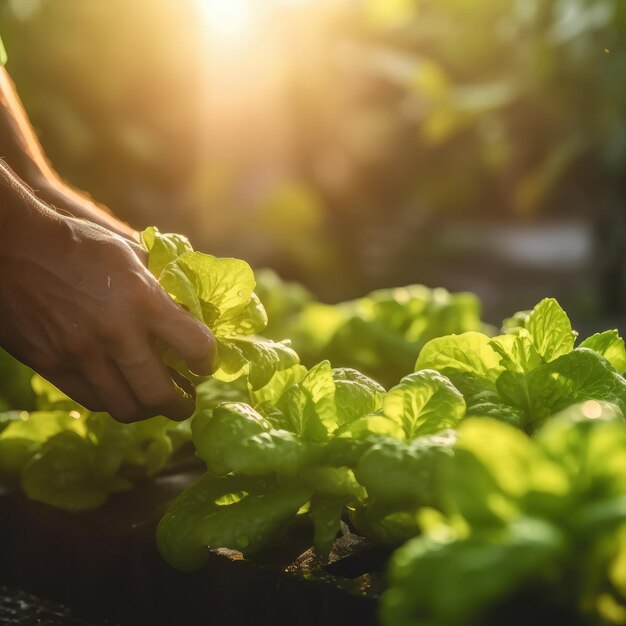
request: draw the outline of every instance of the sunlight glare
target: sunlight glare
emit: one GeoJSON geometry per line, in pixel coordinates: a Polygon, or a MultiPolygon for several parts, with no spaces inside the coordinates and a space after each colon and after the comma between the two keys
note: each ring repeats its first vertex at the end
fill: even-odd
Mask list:
{"type": "Polygon", "coordinates": [[[252,14],[250,0],[201,0],[202,10],[210,30],[216,35],[226,38],[234,38],[245,34],[252,24],[252,14]]]}

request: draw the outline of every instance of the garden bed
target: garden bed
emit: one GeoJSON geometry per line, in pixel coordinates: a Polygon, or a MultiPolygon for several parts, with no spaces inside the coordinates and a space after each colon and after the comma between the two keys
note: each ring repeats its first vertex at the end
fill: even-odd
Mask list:
{"type": "Polygon", "coordinates": [[[2,559],[0,583],[66,605],[82,619],[100,624],[139,625],[188,625],[214,623],[223,626],[243,624],[264,624],[298,626],[361,624],[376,624],[375,600],[380,588],[379,571],[386,558],[385,552],[371,547],[360,538],[347,532],[336,543],[327,564],[317,561],[310,550],[310,529],[296,524],[278,546],[271,546],[254,560],[245,560],[235,551],[213,551],[206,567],[194,574],[183,574],[169,567],[157,552],[154,540],[156,525],[167,503],[194,475],[189,473],[178,473],[161,477],[132,492],[115,496],[99,511],[80,514],[70,514],[25,499],[22,495],[5,492],[1,497],[0,536],[2,559]]]}

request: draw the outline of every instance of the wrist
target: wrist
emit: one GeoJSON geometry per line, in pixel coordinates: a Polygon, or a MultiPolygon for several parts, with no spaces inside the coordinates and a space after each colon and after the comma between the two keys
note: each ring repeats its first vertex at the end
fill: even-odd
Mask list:
{"type": "Polygon", "coordinates": [[[127,239],[138,241],[137,232],[127,224],[116,218],[109,210],[95,202],[90,197],[82,195],[59,179],[52,179],[44,176],[40,176],[34,186],[38,197],[62,213],[97,224],[127,239]]]}
{"type": "Polygon", "coordinates": [[[36,198],[14,173],[4,163],[0,163],[0,263],[19,254],[28,240],[32,239],[36,234],[46,229],[47,224],[51,225],[60,219],[57,214],[36,198]]]}

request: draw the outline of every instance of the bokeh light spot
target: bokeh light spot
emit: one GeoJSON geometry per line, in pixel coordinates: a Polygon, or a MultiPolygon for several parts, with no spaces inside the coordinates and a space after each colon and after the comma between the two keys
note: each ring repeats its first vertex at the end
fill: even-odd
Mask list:
{"type": "Polygon", "coordinates": [[[585,402],[582,406],[581,410],[584,416],[590,419],[596,419],[602,416],[603,410],[601,405],[598,401],[590,400],[585,402]]]}

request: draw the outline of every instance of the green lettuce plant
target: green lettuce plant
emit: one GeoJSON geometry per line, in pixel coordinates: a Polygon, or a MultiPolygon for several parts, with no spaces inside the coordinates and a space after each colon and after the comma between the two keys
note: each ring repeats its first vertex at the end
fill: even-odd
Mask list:
{"type": "Polygon", "coordinates": [[[133,424],[120,424],[105,413],[92,413],[72,401],[42,378],[35,376],[32,382],[37,396],[37,411],[18,411],[8,414],[13,418],[0,433],[0,481],[6,484],[19,484],[29,498],[71,511],[79,511],[99,508],[112,493],[130,489],[138,482],[161,471],[179,448],[191,438],[189,422],[177,423],[161,416],[133,424]]]}
{"type": "MultiPolygon", "coordinates": [[[[437,481],[441,464],[453,454],[454,431],[449,430],[466,418],[475,416],[496,418],[529,433],[533,432],[552,415],[579,402],[598,401],[611,406],[616,415],[623,417],[626,409],[626,381],[620,373],[626,368],[626,352],[623,341],[615,330],[596,334],[574,347],[576,335],[567,316],[555,300],[546,298],[531,311],[519,313],[504,322],[502,335],[492,337],[475,332],[437,338],[426,344],[417,359],[415,375],[431,376],[436,372],[462,399],[455,406],[437,406],[437,412],[430,413],[427,428],[432,429],[431,438],[419,436],[409,443],[398,439],[379,442],[364,454],[355,467],[355,474],[369,496],[351,512],[351,518],[358,531],[377,542],[398,545],[418,533],[417,512],[423,506],[441,508],[445,491],[439,488],[437,481]]],[[[397,412],[404,411],[404,419],[413,414],[415,404],[405,400],[397,412]]]]}
{"type": "Polygon", "coordinates": [[[393,554],[389,575],[389,589],[383,596],[381,613],[384,626],[493,626],[505,623],[625,624],[626,618],[626,426],[615,406],[589,401],[545,422],[532,439],[512,426],[489,418],[473,418],[460,425],[454,451],[439,476],[443,512],[425,509],[420,514],[421,534],[393,554]]]}
{"type": "Polygon", "coordinates": [[[260,338],[258,334],[267,326],[267,313],[254,291],[256,284],[252,269],[244,260],[220,258],[194,251],[187,239],[180,235],[169,234],[163,235],[155,228],[148,228],[142,235],[142,242],[149,254],[149,269],[170,296],[189,311],[195,318],[206,324],[216,338],[220,366],[213,375],[215,379],[227,382],[246,376],[253,387],[261,387],[272,377],[273,373],[299,363],[298,355],[284,342],[276,342],[260,338]]]}
{"type": "Polygon", "coordinates": [[[430,289],[422,285],[377,290],[361,298],[333,305],[319,303],[297,284],[282,281],[272,272],[263,269],[259,274],[259,297],[266,307],[270,316],[269,336],[276,338],[289,337],[303,362],[309,367],[327,358],[336,366],[357,369],[387,387],[394,385],[404,376],[410,373],[421,348],[431,339],[453,333],[487,330],[486,325],[481,320],[481,303],[473,293],[451,293],[444,289],[430,289]]]}
{"type": "Polygon", "coordinates": [[[227,547],[248,554],[260,549],[301,511],[306,510],[314,525],[314,542],[319,551],[326,552],[339,531],[344,507],[362,500],[365,495],[346,459],[352,452],[350,439],[341,439],[351,426],[380,407],[385,391],[378,384],[354,370],[332,369],[328,362],[323,362],[308,371],[301,365],[277,372],[265,386],[255,390],[250,383],[247,390],[240,390],[248,402],[221,402],[221,393],[206,393],[193,420],[193,440],[198,454],[207,464],[208,473],[173,502],[159,525],[157,539],[162,555],[174,566],[186,571],[200,567],[208,555],[208,547],[227,547]]]}
{"type": "Polygon", "coordinates": [[[554,299],[548,298],[541,301],[532,311],[519,313],[503,322],[503,334],[493,337],[474,332],[437,338],[428,343],[417,358],[416,369],[432,368],[447,376],[463,394],[467,403],[467,415],[490,416],[506,421],[531,433],[551,415],[575,403],[590,399],[606,401],[616,405],[622,415],[626,415],[626,383],[620,374],[626,370],[626,352],[623,341],[614,329],[588,337],[575,348],[576,333],[572,329],[569,318],[554,299]]]}

